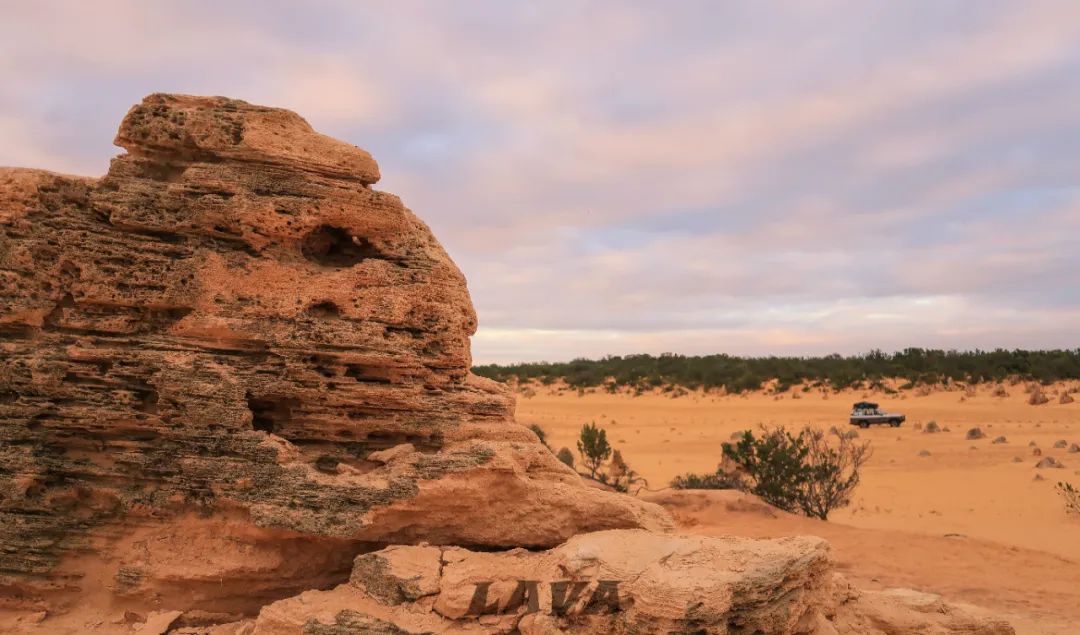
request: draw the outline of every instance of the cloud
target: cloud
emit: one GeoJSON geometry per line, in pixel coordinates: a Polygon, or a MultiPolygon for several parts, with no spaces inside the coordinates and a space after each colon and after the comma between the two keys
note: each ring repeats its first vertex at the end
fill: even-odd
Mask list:
{"type": "Polygon", "coordinates": [[[170,5],[113,0],[104,3],[44,2],[12,6],[0,28],[0,162],[95,174],[104,171],[120,114],[145,93],[161,90],[228,95],[297,110],[319,130],[372,150],[385,176],[380,186],[397,194],[432,226],[467,275],[482,325],[475,341],[477,361],[642,351],[812,353],[906,346],[1075,346],[1080,290],[1073,280],[1080,267],[1080,95],[1079,6],[1071,2],[971,3],[924,1],[888,4],[835,0],[786,4],[603,2],[517,3],[471,0],[450,4],[405,1],[371,5],[325,0],[309,5],[198,2],[170,5]]]}

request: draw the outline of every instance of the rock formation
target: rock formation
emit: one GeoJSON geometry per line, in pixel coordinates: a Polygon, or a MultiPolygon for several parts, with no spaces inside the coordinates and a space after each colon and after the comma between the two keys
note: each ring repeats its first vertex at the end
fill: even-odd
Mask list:
{"type": "Polygon", "coordinates": [[[1001,635],[1014,632],[1008,624],[944,602],[938,596],[901,589],[875,593],[857,591],[830,570],[827,543],[820,538],[802,537],[765,540],[660,535],[639,530],[614,530],[577,536],[558,548],[540,554],[519,550],[496,553],[478,553],[456,548],[406,546],[358,556],[352,580],[332,590],[310,592],[266,606],[255,620],[222,626],[218,634],[276,635],[289,633],[392,634],[432,633],[554,635],[566,633],[643,634],[689,634],[800,633],[805,635],[923,633],[965,633],[973,635],[1001,635]]]}
{"type": "Polygon", "coordinates": [[[345,579],[354,554],[383,544],[425,542],[486,547],[551,547],[580,532],[611,528],[668,527],[661,508],[586,487],[526,429],[513,422],[514,397],[499,384],[470,375],[469,339],[477,324],[464,278],[425,225],[394,196],[371,188],[380,171],[367,152],[316,133],[295,113],[222,98],[151,95],[126,115],[115,141],[128,152],[114,159],[105,178],[94,180],[20,169],[0,171],[0,538],[3,587],[24,592],[33,580],[42,592],[80,583],[55,568],[64,556],[93,550],[99,540],[120,541],[113,581],[117,593],[200,599],[207,580],[229,579],[258,605],[269,598],[345,579]],[[204,537],[213,561],[181,548],[192,533],[204,537]],[[174,546],[171,552],[138,548],[148,543],[174,546]]]}
{"type": "Polygon", "coordinates": [[[590,487],[513,418],[514,397],[500,385],[471,375],[469,340],[477,325],[464,278],[425,225],[392,195],[372,189],[380,170],[367,152],[317,133],[295,113],[223,98],[152,95],[127,113],[115,142],[127,150],[99,180],[12,168],[0,171],[0,630],[60,633],[330,634],[451,632],[470,633],[833,633],[1012,632],[1006,624],[974,617],[929,595],[859,593],[832,573],[825,541],[807,537],[767,541],[674,536],[669,515],[655,504],[590,487]]]}

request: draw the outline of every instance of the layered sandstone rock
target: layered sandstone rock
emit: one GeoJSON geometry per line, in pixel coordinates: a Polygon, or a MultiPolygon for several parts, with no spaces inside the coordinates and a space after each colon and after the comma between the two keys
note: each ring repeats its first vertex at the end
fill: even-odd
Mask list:
{"type": "Polygon", "coordinates": [[[803,634],[807,635],[967,633],[973,635],[1004,635],[1014,632],[1007,624],[943,602],[939,597],[907,590],[861,593],[830,571],[827,544],[819,538],[803,537],[768,540],[664,536],[642,531],[620,530],[581,535],[548,552],[477,553],[457,548],[411,547],[392,548],[358,557],[351,582],[328,591],[313,591],[265,607],[256,620],[225,625],[217,632],[256,635],[312,634],[427,633],[554,635],[566,633],[643,634],[803,634]]]}
{"type": "Polygon", "coordinates": [[[611,528],[668,528],[667,515],[657,506],[587,488],[526,429],[513,422],[513,397],[498,384],[470,375],[469,338],[477,325],[464,278],[425,225],[393,195],[373,190],[379,169],[367,152],[317,133],[292,112],[222,98],[152,95],[128,112],[115,141],[128,152],[114,159],[106,177],[94,180],[19,169],[0,170],[0,567],[7,596],[78,590],[86,585],[76,557],[103,557],[104,585],[120,596],[254,611],[265,601],[344,580],[355,554],[392,543],[456,544],[489,548],[553,546],[580,532],[611,528]],[[229,595],[249,596],[246,605],[219,601],[229,595]]]}

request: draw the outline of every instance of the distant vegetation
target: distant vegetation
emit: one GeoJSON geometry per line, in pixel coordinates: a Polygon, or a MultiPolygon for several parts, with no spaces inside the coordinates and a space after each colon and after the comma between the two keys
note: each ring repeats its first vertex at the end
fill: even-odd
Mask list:
{"type": "Polygon", "coordinates": [[[686,356],[678,354],[611,356],[596,360],[579,359],[570,362],[475,366],[473,370],[479,375],[502,381],[513,379],[534,380],[549,384],[562,379],[575,388],[604,387],[612,391],[623,389],[646,390],[659,387],[706,388],[723,388],[730,392],[757,390],[767,381],[777,380],[777,390],[782,392],[797,384],[826,386],[834,388],[885,388],[884,379],[906,379],[905,388],[959,382],[972,383],[999,382],[1013,379],[1046,383],[1080,379],[1080,349],[1037,351],[1013,350],[975,351],[965,352],[910,348],[891,354],[876,350],[859,356],[789,357],[737,357],[728,355],[686,356]]]}

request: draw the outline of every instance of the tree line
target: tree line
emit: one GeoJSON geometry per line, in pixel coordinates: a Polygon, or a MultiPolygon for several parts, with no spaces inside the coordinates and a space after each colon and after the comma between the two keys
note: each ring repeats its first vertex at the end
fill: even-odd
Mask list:
{"type": "Polygon", "coordinates": [[[844,356],[834,354],[818,357],[741,357],[724,354],[693,356],[665,353],[660,355],[640,354],[552,363],[546,362],[474,366],[475,374],[498,380],[536,380],[548,385],[560,379],[577,388],[606,387],[612,390],[623,388],[643,390],[664,386],[713,389],[723,388],[730,392],[759,390],[766,381],[777,380],[777,390],[784,391],[797,384],[826,386],[834,388],[883,388],[885,379],[903,379],[908,383],[901,388],[958,382],[977,383],[1017,380],[1046,383],[1080,379],[1080,349],[966,351],[908,348],[894,353],[874,350],[862,355],[844,356]]]}

